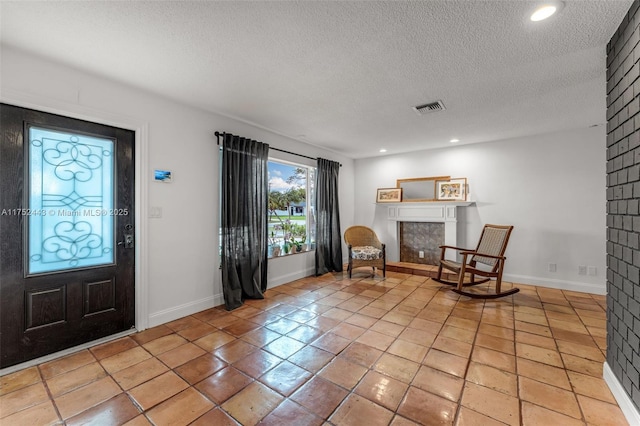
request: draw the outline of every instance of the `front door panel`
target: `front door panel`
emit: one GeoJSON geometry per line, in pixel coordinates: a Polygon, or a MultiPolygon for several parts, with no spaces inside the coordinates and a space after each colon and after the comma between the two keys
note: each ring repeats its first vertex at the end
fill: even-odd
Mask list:
{"type": "Polygon", "coordinates": [[[135,316],[134,250],[132,243],[125,244],[125,236],[134,235],[134,132],[103,125],[12,106],[0,104],[1,145],[0,158],[0,369],[12,365],[132,328],[135,316]]]}

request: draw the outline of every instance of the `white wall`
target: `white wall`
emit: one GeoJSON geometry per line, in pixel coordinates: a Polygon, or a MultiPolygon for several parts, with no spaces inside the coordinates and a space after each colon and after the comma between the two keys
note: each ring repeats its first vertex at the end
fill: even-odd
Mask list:
{"type": "MultiPolygon", "coordinates": [[[[340,178],[340,198],[346,200],[353,200],[353,160],[292,140],[235,120],[186,106],[167,99],[2,46],[0,101],[7,103],[138,130],[138,170],[143,170],[139,209],[139,245],[143,245],[137,266],[141,275],[137,284],[147,288],[138,296],[138,323],[139,329],[160,324],[223,303],[219,269],[218,238],[219,161],[214,131],[224,131],[263,141],[275,147],[314,157],[319,156],[343,163],[340,178]],[[151,182],[151,174],[155,168],[172,170],[174,183],[164,184],[151,182]],[[150,206],[162,207],[162,218],[146,218],[150,206]]],[[[269,287],[312,274],[314,265],[313,252],[274,260],[269,263],[269,287]]],[[[353,221],[353,203],[341,204],[341,217],[347,222],[353,221]]],[[[273,157],[300,162],[300,157],[272,152],[273,157]]]]}
{"type": "MultiPolygon", "coordinates": [[[[484,223],[510,223],[516,226],[507,254],[507,279],[520,282],[605,293],[605,129],[600,127],[571,132],[355,161],[272,133],[238,121],[176,103],[170,100],[2,46],[0,101],[124,127],[141,129],[147,144],[140,147],[139,169],[145,171],[139,228],[145,231],[140,240],[145,246],[139,264],[145,286],[139,327],[153,326],[222,303],[218,250],[218,148],[213,134],[217,129],[264,141],[275,147],[315,157],[319,156],[341,162],[340,183],[341,222],[343,230],[354,223],[371,225],[384,240],[387,228],[383,208],[374,204],[376,188],[394,186],[397,178],[445,175],[468,178],[475,206],[467,208],[458,225],[462,244],[473,246],[484,223]],[[157,184],[149,181],[154,168],[171,169],[175,175],[172,184],[157,184]],[[578,265],[596,266],[598,274],[594,277],[577,275],[578,265]],[[149,206],[162,206],[162,219],[148,219],[146,213],[149,206]],[[547,263],[557,263],[557,273],[547,272],[547,263]]],[[[313,273],[314,261],[313,252],[277,259],[269,263],[269,286],[278,285],[313,273]]],[[[274,157],[284,160],[305,162],[298,157],[272,152],[274,157]]]]}
{"type": "Polygon", "coordinates": [[[459,244],[474,248],[484,223],[511,224],[515,226],[507,251],[506,280],[510,281],[605,294],[606,290],[606,235],[605,126],[586,129],[471,145],[453,146],[447,149],[421,151],[408,154],[356,160],[355,175],[356,222],[373,227],[382,239],[389,239],[385,206],[374,204],[376,187],[395,187],[396,179],[445,175],[468,178],[471,199],[476,203],[470,207],[461,208],[458,225],[459,244]],[[597,267],[597,276],[578,275],[578,265],[597,267]],[[548,263],[557,263],[557,273],[548,272],[548,263]]]}

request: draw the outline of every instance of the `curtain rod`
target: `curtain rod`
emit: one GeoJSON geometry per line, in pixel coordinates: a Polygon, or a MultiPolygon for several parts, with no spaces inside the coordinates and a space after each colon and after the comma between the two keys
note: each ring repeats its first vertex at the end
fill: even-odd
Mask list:
{"type": "MultiPolygon", "coordinates": [[[[306,155],[300,154],[285,150],[273,147],[270,146],[269,149],[301,157],[313,160],[318,160],[317,156],[316,158],[312,157],[306,155]]],[[[215,134],[218,140],[217,139],[217,144],[220,145],[220,137],[222,137],[227,133],[225,132],[220,132],[216,131],[215,134]]],[[[340,167],[342,167],[342,165],[340,162],[340,167]]]]}

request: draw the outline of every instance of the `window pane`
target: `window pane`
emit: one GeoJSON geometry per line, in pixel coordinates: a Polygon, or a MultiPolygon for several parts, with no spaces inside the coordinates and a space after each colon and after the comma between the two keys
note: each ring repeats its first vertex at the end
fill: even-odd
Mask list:
{"type": "Polygon", "coordinates": [[[114,216],[112,212],[114,205],[113,176],[114,164],[114,141],[42,128],[28,127],[29,151],[29,169],[28,273],[32,274],[81,268],[114,263],[114,216]]]}
{"type": "Polygon", "coordinates": [[[307,213],[308,219],[307,217],[309,240],[309,244],[313,243],[315,246],[316,236],[316,211],[315,207],[316,193],[315,187],[316,177],[316,168],[309,168],[308,181],[308,191],[307,202],[308,206],[307,213]]]}
{"type": "Polygon", "coordinates": [[[311,241],[310,230],[310,217],[309,188],[308,184],[310,174],[313,169],[307,166],[270,161],[268,165],[269,171],[269,241],[270,247],[279,247],[286,253],[292,250],[294,245],[299,250],[305,250],[311,241]]]}

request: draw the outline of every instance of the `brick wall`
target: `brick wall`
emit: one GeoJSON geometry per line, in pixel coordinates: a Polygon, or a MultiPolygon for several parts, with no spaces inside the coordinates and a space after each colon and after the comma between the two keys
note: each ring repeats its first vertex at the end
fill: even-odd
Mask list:
{"type": "Polygon", "coordinates": [[[640,31],[638,27],[640,23],[640,1],[636,0],[607,46],[607,226],[607,292],[607,362],[618,380],[635,404],[636,408],[640,407],[640,194],[640,60],[640,31]]]}

